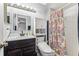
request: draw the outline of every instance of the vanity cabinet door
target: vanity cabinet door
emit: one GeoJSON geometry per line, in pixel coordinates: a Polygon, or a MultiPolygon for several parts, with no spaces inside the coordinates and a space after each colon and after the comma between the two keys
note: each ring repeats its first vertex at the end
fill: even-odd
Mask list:
{"type": "Polygon", "coordinates": [[[23,56],[31,56],[29,55],[33,56],[35,52],[35,48],[34,43],[33,45],[29,45],[28,47],[23,48],[23,56]]]}
{"type": "Polygon", "coordinates": [[[4,56],[21,56],[22,54],[21,49],[9,49],[8,47],[4,47],[4,56]]]}
{"type": "Polygon", "coordinates": [[[28,39],[20,40],[17,42],[17,44],[19,48],[23,48],[27,47],[27,48],[34,45],[35,47],[35,39],[33,37],[32,39],[28,39]]]}

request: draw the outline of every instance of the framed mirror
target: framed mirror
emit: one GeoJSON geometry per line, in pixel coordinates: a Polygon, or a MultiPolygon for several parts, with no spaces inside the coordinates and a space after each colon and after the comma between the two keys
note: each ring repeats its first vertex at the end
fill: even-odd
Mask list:
{"type": "Polygon", "coordinates": [[[15,13],[14,15],[13,22],[13,30],[16,31],[26,31],[31,30],[31,16],[22,15],[18,14],[17,13],[15,17],[15,13]]]}

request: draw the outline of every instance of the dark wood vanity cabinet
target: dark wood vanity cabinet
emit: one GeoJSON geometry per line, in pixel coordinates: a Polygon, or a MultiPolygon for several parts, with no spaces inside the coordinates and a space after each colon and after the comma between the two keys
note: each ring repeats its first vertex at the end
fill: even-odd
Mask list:
{"type": "Polygon", "coordinates": [[[4,56],[36,56],[37,54],[35,50],[35,40],[37,39],[33,38],[32,38],[30,39],[19,40],[13,41],[8,41],[8,46],[4,47],[4,56]]]}

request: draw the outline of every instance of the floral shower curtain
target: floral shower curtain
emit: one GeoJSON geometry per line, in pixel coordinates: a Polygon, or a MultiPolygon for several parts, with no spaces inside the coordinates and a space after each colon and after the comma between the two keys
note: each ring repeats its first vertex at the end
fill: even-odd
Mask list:
{"type": "Polygon", "coordinates": [[[63,19],[64,21],[63,16],[63,9],[59,10],[51,10],[50,13],[49,28],[49,44],[53,50],[56,50],[54,51],[60,55],[65,55],[66,45],[65,37],[64,28],[64,23],[63,19]]]}

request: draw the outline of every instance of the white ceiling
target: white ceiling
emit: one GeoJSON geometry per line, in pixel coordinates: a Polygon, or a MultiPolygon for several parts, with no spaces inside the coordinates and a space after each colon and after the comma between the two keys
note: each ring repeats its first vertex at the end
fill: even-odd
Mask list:
{"type": "Polygon", "coordinates": [[[46,3],[39,3],[42,5],[46,6],[48,4],[46,3]]]}
{"type": "Polygon", "coordinates": [[[46,8],[50,8],[55,9],[60,8],[67,4],[68,3],[21,3],[26,6],[28,5],[32,6],[30,5],[34,6],[33,5],[35,6],[38,5],[43,7],[46,8]]]}
{"type": "Polygon", "coordinates": [[[68,3],[41,3],[41,5],[43,5],[49,8],[51,8],[55,9],[60,8],[67,4],[68,3]]]}

